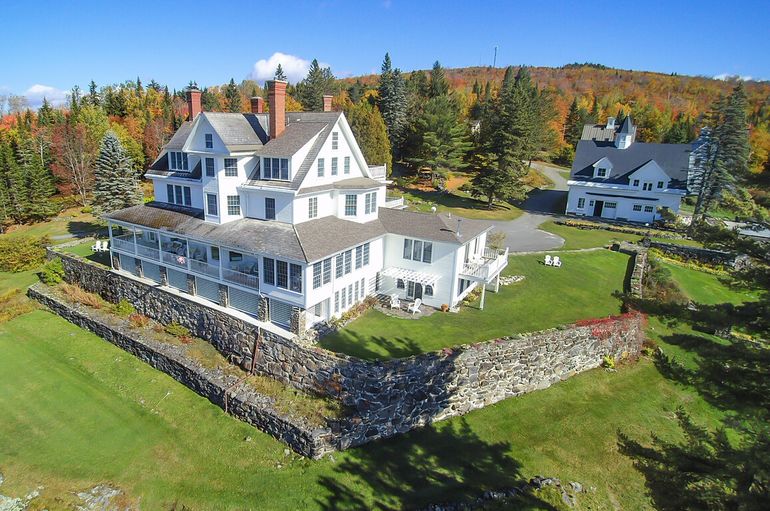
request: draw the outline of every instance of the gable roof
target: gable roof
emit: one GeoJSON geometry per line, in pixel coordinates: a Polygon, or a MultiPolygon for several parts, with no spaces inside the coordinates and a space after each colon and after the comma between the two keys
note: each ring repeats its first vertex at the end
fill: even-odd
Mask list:
{"type": "Polygon", "coordinates": [[[163,148],[166,151],[170,151],[181,150],[183,147],[192,130],[193,122],[189,121],[184,121],[163,148]]]}
{"type": "Polygon", "coordinates": [[[360,223],[342,219],[335,216],[327,216],[294,225],[294,229],[305,256],[306,261],[310,262],[319,260],[344,250],[348,249],[384,235],[386,232],[382,224],[378,219],[365,223],[360,223]]]}
{"type": "Polygon", "coordinates": [[[578,144],[571,172],[570,179],[578,181],[593,181],[620,184],[628,184],[630,174],[652,160],[672,179],[669,188],[685,189],[687,182],[691,144],[633,143],[625,149],[617,149],[613,143],[590,140],[580,140],[578,144]],[[593,167],[594,163],[605,157],[613,163],[609,176],[605,179],[593,179],[593,167]]]}
{"type": "Polygon", "coordinates": [[[200,116],[206,119],[219,136],[229,150],[245,150],[261,148],[268,140],[268,135],[260,121],[259,117],[264,117],[266,123],[267,116],[263,114],[259,115],[251,113],[202,112],[200,116]]]}
{"type": "Polygon", "coordinates": [[[379,219],[387,232],[404,236],[456,244],[463,244],[484,232],[492,228],[491,223],[459,217],[452,217],[443,213],[439,214],[423,213],[387,208],[378,208],[379,219]]]}

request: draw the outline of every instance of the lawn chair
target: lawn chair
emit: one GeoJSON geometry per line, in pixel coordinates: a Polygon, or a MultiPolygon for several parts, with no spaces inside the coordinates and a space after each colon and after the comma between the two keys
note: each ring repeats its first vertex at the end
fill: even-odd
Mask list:
{"type": "MultiPolygon", "coordinates": [[[[553,264],[552,258],[550,255],[546,255],[544,260],[544,264],[547,266],[552,266],[553,264]]],[[[557,258],[558,260],[558,255],[557,258]]]]}
{"type": "Polygon", "coordinates": [[[553,258],[552,265],[555,267],[561,267],[562,263],[562,262],[559,257],[560,256],[556,256],[553,258]]]}
{"type": "Polygon", "coordinates": [[[102,247],[101,251],[104,252],[108,252],[109,250],[109,241],[106,241],[106,240],[102,242],[102,247]]]}
{"type": "Polygon", "coordinates": [[[390,308],[393,309],[393,308],[400,309],[401,305],[400,300],[397,294],[392,294],[390,297],[390,308]]]}
{"type": "Polygon", "coordinates": [[[92,252],[101,252],[102,250],[102,242],[98,240],[96,240],[94,245],[91,246],[91,248],[92,252]]]}
{"type": "Polygon", "coordinates": [[[421,298],[417,298],[412,304],[408,306],[408,312],[411,312],[413,316],[416,313],[421,313],[420,307],[422,302],[421,298]]]}

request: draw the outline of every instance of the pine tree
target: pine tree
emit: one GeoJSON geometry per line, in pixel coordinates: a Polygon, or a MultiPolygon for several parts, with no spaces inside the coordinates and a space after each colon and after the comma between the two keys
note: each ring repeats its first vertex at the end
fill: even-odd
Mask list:
{"type": "Polygon", "coordinates": [[[238,113],[242,111],[242,101],[240,92],[232,77],[230,81],[226,86],[224,91],[225,107],[228,112],[238,113]]]}
{"type": "Polygon", "coordinates": [[[415,122],[414,131],[418,134],[419,142],[415,155],[407,159],[418,167],[428,166],[434,174],[439,169],[456,169],[464,166],[464,158],[471,147],[466,126],[458,121],[457,107],[447,95],[442,95],[430,99],[426,104],[422,116],[415,122]]]}
{"type": "Polygon", "coordinates": [[[429,96],[432,98],[449,94],[449,84],[446,78],[446,75],[444,70],[438,61],[436,61],[430,73],[429,96]]]}
{"type": "Polygon", "coordinates": [[[217,95],[213,93],[207,87],[202,90],[201,97],[201,106],[203,111],[211,112],[212,111],[216,112],[221,110],[221,105],[219,99],[217,95]]]}
{"type": "Polygon", "coordinates": [[[595,124],[599,123],[600,113],[598,101],[595,95],[594,97],[591,110],[588,117],[589,122],[587,123],[595,124]]]}
{"type": "Polygon", "coordinates": [[[100,106],[101,102],[96,83],[91,79],[89,86],[89,93],[87,97],[88,103],[94,106],[100,106]]]}
{"type": "Polygon", "coordinates": [[[386,53],[381,69],[378,106],[386,125],[390,144],[394,151],[398,151],[403,143],[407,127],[407,111],[408,103],[407,98],[406,83],[399,69],[392,70],[390,55],[386,53]]]}
{"type": "Polygon", "coordinates": [[[76,84],[71,90],[69,97],[69,102],[70,122],[74,124],[78,121],[81,105],[81,96],[79,87],[76,84]]]}
{"type": "Polygon", "coordinates": [[[43,126],[47,126],[53,124],[54,120],[54,114],[53,109],[45,96],[43,102],[41,106],[38,111],[38,125],[43,126]]]}
{"type": "Polygon", "coordinates": [[[23,172],[16,158],[13,145],[9,137],[0,135],[0,211],[4,221],[10,220],[17,223],[22,223],[24,220],[24,189],[25,189],[23,172]]]}
{"type": "Polygon", "coordinates": [[[626,115],[625,111],[621,106],[618,111],[615,118],[616,125],[622,125],[622,124],[627,116],[626,115]]]}
{"type": "Polygon", "coordinates": [[[101,214],[108,213],[141,203],[142,197],[136,173],[133,168],[133,164],[115,133],[110,130],[104,136],[96,163],[94,174],[95,178],[93,198],[93,205],[96,211],[101,214]]]}
{"type": "Polygon", "coordinates": [[[574,148],[581,138],[583,126],[583,117],[578,106],[577,99],[576,97],[571,104],[566,118],[564,124],[564,140],[574,148]]]}
{"type": "Polygon", "coordinates": [[[311,63],[307,77],[297,84],[295,91],[296,99],[298,99],[305,111],[320,111],[323,107],[323,95],[332,93],[335,89],[335,80],[330,68],[321,68],[317,60],[316,58],[311,63]]]}
{"type": "Polygon", "coordinates": [[[282,67],[283,66],[279,63],[275,71],[274,78],[274,80],[280,80],[284,81],[287,79],[282,67]]]}
{"type": "Polygon", "coordinates": [[[694,127],[690,118],[684,116],[684,114],[680,113],[666,132],[663,138],[663,143],[672,144],[683,144],[691,142],[694,138],[694,127]]]}
{"type": "Polygon", "coordinates": [[[57,208],[49,199],[55,192],[53,177],[49,172],[35,149],[32,138],[19,141],[18,158],[23,178],[23,215],[25,220],[39,221],[56,214],[57,208]]]}

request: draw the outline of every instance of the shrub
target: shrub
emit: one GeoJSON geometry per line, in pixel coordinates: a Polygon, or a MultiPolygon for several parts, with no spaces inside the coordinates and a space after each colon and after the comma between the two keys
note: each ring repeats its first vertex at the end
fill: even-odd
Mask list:
{"type": "Polygon", "coordinates": [[[128,317],[135,312],[135,307],[129,302],[125,299],[121,299],[118,303],[112,306],[112,311],[116,314],[122,317],[128,317]]]}
{"type": "Polygon", "coordinates": [[[164,329],[166,333],[175,337],[181,338],[186,337],[190,337],[191,335],[190,331],[185,327],[175,322],[173,322],[167,325],[166,325],[164,329]]]}
{"type": "Polygon", "coordinates": [[[27,298],[21,289],[15,288],[0,294],[0,323],[6,322],[13,318],[31,311],[35,308],[35,303],[27,298]]]}
{"type": "Polygon", "coordinates": [[[610,369],[614,369],[615,367],[615,358],[610,355],[605,355],[602,360],[602,366],[605,368],[610,369]]]}
{"type": "Polygon", "coordinates": [[[685,304],[689,302],[687,298],[672,278],[671,271],[659,264],[658,260],[654,257],[649,257],[647,270],[643,278],[643,294],[646,299],[668,304],[685,304]]]}
{"type": "Polygon", "coordinates": [[[39,274],[39,277],[42,282],[48,285],[53,285],[61,283],[63,281],[64,273],[64,268],[61,259],[57,257],[57,258],[51,260],[43,266],[39,274]]]}
{"type": "Polygon", "coordinates": [[[86,306],[99,309],[103,306],[104,302],[102,298],[96,294],[89,292],[74,284],[62,283],[59,286],[64,295],[71,300],[86,306]]]}
{"type": "Polygon", "coordinates": [[[45,262],[46,253],[45,248],[50,240],[46,237],[37,237],[25,235],[0,238],[0,271],[9,272],[19,272],[37,268],[45,262]]]}
{"type": "Polygon", "coordinates": [[[89,206],[86,206],[81,209],[81,213],[86,214],[91,214],[93,211],[93,207],[89,206]]]}
{"type": "Polygon", "coordinates": [[[146,316],[142,314],[134,312],[128,316],[129,325],[134,328],[144,328],[148,326],[151,320],[146,316]]]}
{"type": "Polygon", "coordinates": [[[566,145],[561,148],[553,159],[554,163],[568,167],[572,165],[574,159],[575,153],[574,148],[570,145],[566,145]]]}

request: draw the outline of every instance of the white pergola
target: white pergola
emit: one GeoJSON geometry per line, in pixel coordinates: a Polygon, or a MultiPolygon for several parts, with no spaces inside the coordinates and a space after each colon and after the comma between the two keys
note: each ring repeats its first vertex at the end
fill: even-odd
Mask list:
{"type": "Polygon", "coordinates": [[[388,267],[381,272],[381,275],[406,281],[410,281],[421,284],[423,286],[429,285],[433,287],[440,278],[440,275],[402,268],[394,267],[388,267]]]}

